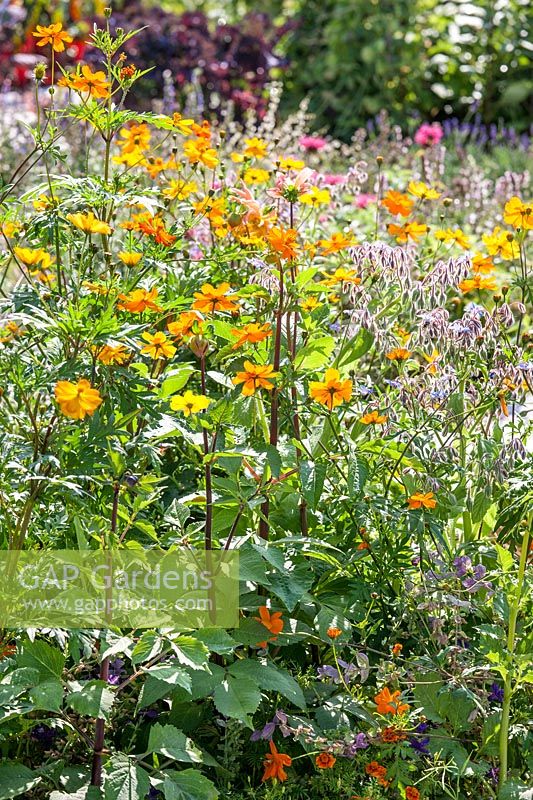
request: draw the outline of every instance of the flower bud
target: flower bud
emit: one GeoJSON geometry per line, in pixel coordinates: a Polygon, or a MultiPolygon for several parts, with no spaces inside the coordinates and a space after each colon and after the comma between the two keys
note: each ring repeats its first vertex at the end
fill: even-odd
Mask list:
{"type": "Polygon", "coordinates": [[[384,160],[382,156],[380,155],[379,154],[376,158],[376,162],[378,166],[380,166],[382,165],[384,160]]]}
{"type": "Polygon", "coordinates": [[[46,74],[46,67],[45,63],[38,63],[34,69],[34,78],[36,82],[41,82],[44,78],[46,74]]]}
{"type": "Polygon", "coordinates": [[[112,13],[112,9],[110,7],[106,7],[105,9],[104,7],[104,17],[108,19],[110,18],[112,13]]]}
{"type": "Polygon", "coordinates": [[[203,358],[207,354],[209,347],[209,342],[205,337],[198,335],[195,336],[193,336],[189,342],[189,347],[193,354],[199,358],[203,358]]]}

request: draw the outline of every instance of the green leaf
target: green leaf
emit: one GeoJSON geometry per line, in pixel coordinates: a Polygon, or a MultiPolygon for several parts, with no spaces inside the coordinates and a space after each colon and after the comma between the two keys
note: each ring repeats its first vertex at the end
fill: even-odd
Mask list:
{"type": "Polygon", "coordinates": [[[359,456],[354,456],[349,460],[348,467],[347,483],[348,487],[348,492],[351,498],[359,496],[363,494],[365,485],[369,474],[369,466],[366,460],[359,456]]]}
{"type": "Polygon", "coordinates": [[[62,673],[65,661],[65,657],[60,650],[40,640],[30,642],[26,642],[22,645],[21,652],[17,660],[18,665],[22,667],[29,667],[38,670],[40,676],[42,680],[47,680],[51,678],[59,678],[62,673]]]}
{"type": "Polygon", "coordinates": [[[508,780],[500,790],[498,794],[498,800],[533,800],[533,789],[520,782],[512,780],[508,780]]]}
{"type": "Polygon", "coordinates": [[[325,464],[321,462],[300,461],[300,473],[301,491],[308,505],[312,510],[316,509],[320,500],[323,490],[327,469],[325,464]]]}
{"type": "Polygon", "coordinates": [[[175,393],[179,392],[187,383],[190,375],[194,373],[195,369],[194,365],[190,364],[184,364],[173,370],[165,379],[161,385],[160,394],[162,398],[166,398],[175,393]]]}
{"type": "Polygon", "coordinates": [[[106,765],[104,785],[104,794],[105,800],[143,800],[150,789],[150,782],[148,773],[136,764],[135,760],[123,754],[119,753],[110,758],[106,765]]]}
{"type": "Polygon", "coordinates": [[[29,696],[35,708],[50,711],[58,711],[61,707],[63,699],[63,686],[61,682],[57,680],[50,680],[37,685],[30,691],[29,696]]]}
{"type": "Polygon", "coordinates": [[[166,772],[163,787],[166,800],[217,800],[219,794],[213,783],[196,769],[187,769],[179,772],[173,771],[166,772]]]}
{"type": "Polygon", "coordinates": [[[300,348],[295,363],[295,369],[312,371],[319,370],[331,361],[331,356],[335,347],[335,339],[331,336],[323,336],[312,340],[304,347],[300,348]]]}
{"type": "Polygon", "coordinates": [[[30,790],[41,781],[41,777],[31,770],[21,764],[15,763],[5,763],[0,765],[0,800],[8,800],[30,790]]]}
{"type": "Polygon", "coordinates": [[[81,715],[96,718],[108,719],[114,700],[114,695],[105,682],[100,680],[94,680],[89,682],[79,691],[70,693],[67,698],[68,705],[81,715]]]}
{"type": "Polygon", "coordinates": [[[144,632],[135,646],[132,652],[132,662],[136,665],[150,660],[160,653],[162,649],[162,637],[154,631],[149,630],[144,632]]]}
{"type": "Polygon", "coordinates": [[[150,731],[147,752],[156,752],[166,757],[179,761],[191,763],[200,763],[203,761],[201,752],[185,734],[177,728],[172,725],[162,725],[157,723],[150,728],[150,731]]]}
{"type": "Polygon", "coordinates": [[[257,710],[261,700],[261,694],[256,682],[250,678],[244,677],[237,679],[228,674],[224,681],[215,688],[214,695],[214,700],[217,710],[224,715],[239,720],[252,729],[251,715],[257,710]]]}
{"type": "Polygon", "coordinates": [[[205,669],[208,659],[209,651],[205,644],[192,636],[181,636],[172,643],[172,647],[180,663],[193,669],[205,669]]]}
{"type": "Polygon", "coordinates": [[[263,689],[277,692],[301,709],[306,709],[306,704],[302,689],[295,679],[286,671],[278,668],[270,663],[265,663],[249,659],[242,659],[229,667],[230,674],[237,678],[246,677],[256,682],[263,689]]]}
{"type": "Polygon", "coordinates": [[[218,628],[205,628],[196,632],[196,638],[205,644],[208,648],[210,652],[214,652],[218,654],[223,655],[232,653],[237,643],[224,629],[218,628]]]}

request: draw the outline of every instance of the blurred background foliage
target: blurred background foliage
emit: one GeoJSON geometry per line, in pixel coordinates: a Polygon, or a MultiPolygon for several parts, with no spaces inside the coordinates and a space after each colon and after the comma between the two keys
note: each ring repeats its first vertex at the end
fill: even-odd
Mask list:
{"type": "MultiPolygon", "coordinates": [[[[503,123],[527,131],[533,110],[533,73],[531,68],[533,7],[529,0],[446,0],[211,0],[114,0],[115,24],[131,27],[144,24],[149,27],[136,41],[135,50],[128,54],[141,70],[156,65],[140,89],[147,102],[174,87],[179,102],[193,94],[202,106],[201,112],[218,111],[230,100],[240,114],[253,107],[260,115],[266,106],[269,80],[275,79],[284,82],[282,112],[294,111],[304,98],[309,98],[309,108],[316,116],[315,127],[345,139],[383,109],[402,126],[416,125],[420,119],[475,118],[486,124],[503,123]]],[[[2,38],[5,44],[18,35],[18,50],[34,46],[28,39],[28,25],[60,18],[77,27],[82,41],[94,19],[108,3],[97,0],[0,0],[0,71],[7,75],[1,60],[2,38]],[[26,30],[10,33],[10,10],[24,11],[26,30]]]]}

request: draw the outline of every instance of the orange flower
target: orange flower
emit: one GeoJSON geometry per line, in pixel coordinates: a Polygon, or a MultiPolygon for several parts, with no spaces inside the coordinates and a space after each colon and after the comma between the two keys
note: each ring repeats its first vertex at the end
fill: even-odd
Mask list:
{"type": "Polygon", "coordinates": [[[138,252],[130,251],[120,251],[117,255],[120,260],[127,266],[136,266],[142,258],[142,254],[138,252]]]}
{"type": "Polygon", "coordinates": [[[407,217],[411,213],[414,203],[408,196],[397,191],[389,190],[382,201],[382,205],[388,209],[391,214],[407,217]]]}
{"type": "Polygon", "coordinates": [[[395,643],[392,648],[392,655],[395,656],[399,656],[401,653],[403,649],[403,645],[400,643],[395,643]]]}
{"type": "MultiPolygon", "coordinates": [[[[277,638],[277,634],[281,633],[284,627],[284,622],[282,618],[282,612],[274,612],[271,614],[267,606],[260,606],[259,609],[260,618],[255,617],[254,619],[259,622],[270,631],[274,635],[267,641],[275,641],[277,638]]],[[[258,647],[266,647],[267,642],[262,642],[258,643],[258,647]]]]}
{"type": "Polygon", "coordinates": [[[472,259],[472,268],[475,273],[490,273],[494,270],[494,265],[492,260],[489,256],[485,256],[479,252],[474,255],[472,259]]]}
{"type": "Polygon", "coordinates": [[[405,796],[406,800],[419,800],[420,798],[420,794],[419,790],[414,787],[408,785],[405,789],[405,796]]]}
{"type": "Polygon", "coordinates": [[[401,243],[405,243],[410,239],[415,242],[418,242],[419,238],[429,231],[429,227],[424,224],[416,222],[410,222],[403,225],[389,224],[388,227],[388,232],[392,235],[396,236],[397,241],[401,243]]]}
{"type": "Polygon", "coordinates": [[[333,755],[329,753],[324,752],[316,756],[315,760],[316,766],[320,769],[329,769],[333,767],[336,763],[336,759],[333,755]]]}
{"type": "Polygon", "coordinates": [[[281,258],[288,259],[296,258],[298,250],[296,241],[297,237],[297,231],[291,228],[287,229],[283,229],[280,227],[273,227],[266,236],[266,239],[272,248],[281,258]]]}
{"type": "Polygon", "coordinates": [[[198,139],[194,140],[185,141],[184,148],[184,153],[191,164],[196,164],[201,163],[210,169],[215,169],[219,162],[216,151],[214,148],[209,147],[209,143],[202,139],[198,139]]]}
{"type": "Polygon", "coordinates": [[[399,361],[406,360],[410,357],[411,353],[408,349],[399,347],[401,348],[394,348],[386,354],[386,358],[390,360],[395,360],[399,361]]]}
{"type": "Polygon", "coordinates": [[[137,228],[146,235],[153,237],[157,243],[167,247],[171,246],[176,241],[177,237],[169,233],[160,217],[153,217],[149,216],[139,221],[137,228]]]}
{"type": "Polygon", "coordinates": [[[243,382],[242,394],[245,396],[252,396],[258,388],[263,388],[270,392],[275,386],[270,379],[277,377],[279,373],[273,373],[273,365],[256,365],[247,360],[244,363],[244,370],[239,372],[232,380],[233,384],[237,385],[243,382]]]}
{"type": "Polygon", "coordinates": [[[390,726],[383,729],[380,734],[381,740],[385,743],[395,743],[406,740],[407,736],[405,732],[394,727],[390,726]]]}
{"type": "Polygon", "coordinates": [[[69,85],[80,92],[88,92],[92,97],[99,98],[108,98],[110,84],[106,79],[106,74],[102,71],[93,72],[88,65],[81,66],[81,73],[76,73],[70,76],[69,81],[69,85]]]}
{"type": "Polygon", "coordinates": [[[95,353],[97,360],[105,365],[120,364],[127,362],[130,357],[130,351],[126,349],[124,345],[110,346],[112,345],[105,345],[100,348],[97,347],[93,348],[93,352],[95,353]]]}
{"type": "Polygon", "coordinates": [[[73,39],[70,35],[63,30],[62,22],[58,22],[47,26],[43,26],[37,25],[36,31],[31,34],[40,40],[35,43],[39,48],[50,44],[55,52],[63,52],[66,44],[72,43],[73,39]]]}
{"type": "Polygon", "coordinates": [[[377,761],[371,761],[365,768],[366,773],[377,780],[380,785],[387,787],[389,782],[386,779],[386,768],[378,763],[377,761]]]}
{"type": "Polygon", "coordinates": [[[199,313],[195,311],[191,311],[187,312],[182,312],[176,321],[170,322],[167,326],[169,333],[179,339],[184,337],[194,332],[198,333],[202,333],[204,328],[204,323],[203,319],[199,313]]]}
{"type": "Polygon", "coordinates": [[[394,715],[401,714],[409,708],[408,704],[402,703],[400,701],[400,691],[398,690],[391,693],[387,686],[385,687],[373,698],[377,706],[377,712],[380,714],[392,714],[394,715]]]}
{"type": "Polygon", "coordinates": [[[533,228],[533,202],[524,203],[519,197],[513,195],[507,202],[504,208],[504,221],[508,224],[517,229],[529,230],[533,228]]]}
{"type": "Polygon", "coordinates": [[[119,296],[120,303],[118,303],[119,310],[126,310],[132,313],[141,313],[148,309],[152,311],[162,311],[162,309],[155,301],[158,295],[158,289],[154,287],[149,290],[143,288],[135,289],[127,295],[121,294],[119,296]]]}
{"type": "Polygon", "coordinates": [[[437,502],[433,492],[422,493],[418,492],[411,495],[408,499],[408,504],[410,509],[418,509],[423,508],[428,509],[432,509],[437,506],[437,502]]]}
{"type": "Polygon", "coordinates": [[[351,236],[346,236],[340,232],[336,232],[328,239],[323,239],[318,241],[318,245],[322,250],[322,255],[329,255],[356,244],[355,238],[351,236]]]}
{"type": "Polygon", "coordinates": [[[332,639],[336,639],[342,635],[342,630],[339,628],[335,627],[331,627],[327,629],[327,633],[328,637],[332,639]]]}
{"type": "Polygon", "coordinates": [[[344,380],[340,380],[340,374],[338,370],[334,369],[329,369],[325,371],[324,382],[313,381],[309,383],[310,396],[319,403],[326,406],[330,411],[335,407],[340,405],[345,401],[349,401],[352,393],[352,381],[348,379],[344,380]]]}
{"type": "Polygon", "coordinates": [[[283,753],[279,753],[273,741],[270,741],[270,752],[265,755],[263,765],[265,770],[262,778],[262,782],[271,779],[278,780],[282,783],[288,778],[284,768],[292,766],[292,761],[291,757],[283,753]]]}
{"type": "Polygon", "coordinates": [[[360,422],[366,425],[377,424],[384,424],[387,420],[387,415],[379,415],[379,413],[376,409],[360,417],[360,422]]]}
{"type": "Polygon", "coordinates": [[[98,390],[93,388],[88,380],[84,379],[79,379],[76,384],[65,380],[61,380],[56,383],[55,390],[55,397],[63,414],[73,419],[84,419],[86,415],[91,416],[101,404],[103,402],[98,390]]]}
{"type": "Polygon", "coordinates": [[[241,346],[246,343],[254,344],[262,341],[272,335],[272,329],[270,324],[266,323],[262,325],[258,323],[250,323],[239,329],[232,329],[231,331],[232,335],[239,337],[237,342],[232,347],[232,349],[237,349],[241,346]]]}
{"type": "Polygon", "coordinates": [[[87,234],[95,233],[96,234],[108,235],[112,232],[112,228],[106,222],[96,218],[93,212],[91,211],[85,213],[80,212],[67,214],[67,220],[87,234]]]}
{"type": "Polygon", "coordinates": [[[465,294],[475,290],[484,290],[495,291],[497,288],[497,283],[492,277],[484,277],[480,274],[476,274],[471,278],[465,279],[458,284],[458,288],[465,294]]]}
{"type": "Polygon", "coordinates": [[[218,287],[214,287],[210,284],[204,284],[199,292],[194,292],[195,301],[191,307],[203,313],[213,313],[216,311],[224,311],[233,312],[238,309],[238,302],[234,295],[227,295],[231,287],[229,283],[221,283],[218,287]]]}
{"type": "Polygon", "coordinates": [[[151,138],[151,133],[149,128],[146,123],[135,124],[131,122],[130,126],[122,128],[119,133],[122,138],[117,140],[117,144],[121,149],[123,153],[141,153],[148,148],[151,138]]]}

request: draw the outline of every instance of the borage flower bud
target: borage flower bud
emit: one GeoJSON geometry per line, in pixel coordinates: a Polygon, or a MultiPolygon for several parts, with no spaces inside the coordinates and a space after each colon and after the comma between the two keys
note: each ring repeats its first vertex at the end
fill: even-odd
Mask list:
{"type": "Polygon", "coordinates": [[[199,335],[195,335],[197,336],[193,336],[189,342],[189,347],[193,354],[200,358],[205,357],[208,351],[209,347],[209,343],[207,339],[199,335]]]}
{"type": "MultiPolygon", "coordinates": [[[[112,13],[112,9],[110,7],[106,7],[105,9],[104,7],[104,17],[106,18],[110,18],[112,13]]],[[[118,28],[117,30],[117,35],[118,33],[118,28]]]]}

